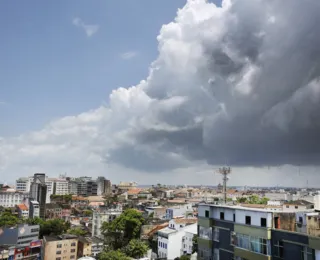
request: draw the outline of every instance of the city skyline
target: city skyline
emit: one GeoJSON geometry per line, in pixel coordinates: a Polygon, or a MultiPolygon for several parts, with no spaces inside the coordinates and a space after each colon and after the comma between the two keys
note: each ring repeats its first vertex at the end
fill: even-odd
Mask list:
{"type": "Polygon", "coordinates": [[[319,43],[320,37],[311,33],[320,21],[318,14],[319,3],[315,0],[305,4],[297,0],[284,3],[226,0],[216,6],[212,1],[198,0],[130,3],[123,1],[115,3],[82,3],[75,7],[72,3],[48,4],[38,2],[34,5],[7,3],[0,3],[0,26],[5,40],[0,51],[4,58],[0,62],[1,75],[0,106],[0,172],[3,182],[12,183],[18,178],[42,171],[52,177],[66,172],[69,176],[104,176],[113,181],[136,181],[141,184],[161,183],[174,184],[206,184],[217,185],[222,179],[213,172],[225,163],[233,168],[229,185],[314,187],[319,181],[320,128],[318,123],[320,98],[319,43]]]}

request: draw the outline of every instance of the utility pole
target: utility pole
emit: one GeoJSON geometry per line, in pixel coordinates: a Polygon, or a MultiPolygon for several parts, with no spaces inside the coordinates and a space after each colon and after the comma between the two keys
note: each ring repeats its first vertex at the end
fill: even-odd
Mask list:
{"type": "Polygon", "coordinates": [[[228,177],[228,176],[231,172],[231,168],[229,167],[221,167],[223,168],[219,168],[219,172],[223,177],[223,188],[224,202],[227,203],[227,182],[229,178],[228,177]]]}

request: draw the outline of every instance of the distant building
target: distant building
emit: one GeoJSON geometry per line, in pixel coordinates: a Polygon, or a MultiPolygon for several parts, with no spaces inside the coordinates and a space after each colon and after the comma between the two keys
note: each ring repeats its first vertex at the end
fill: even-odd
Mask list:
{"type": "Polygon", "coordinates": [[[27,193],[23,193],[15,190],[11,188],[9,188],[4,191],[0,191],[0,206],[5,207],[14,207],[18,204],[21,204],[27,199],[28,195],[27,193]]]}
{"type": "Polygon", "coordinates": [[[78,240],[77,236],[71,235],[62,235],[60,236],[44,236],[43,240],[44,246],[44,256],[43,260],[51,260],[56,259],[54,260],[61,259],[59,260],[68,259],[72,260],[77,259],[78,241],[78,240]]]}
{"type": "Polygon", "coordinates": [[[123,190],[125,191],[130,189],[137,188],[137,183],[135,182],[120,182],[119,186],[118,184],[118,188],[119,190],[123,190]]]}
{"type": "Polygon", "coordinates": [[[175,217],[186,217],[189,215],[193,216],[193,208],[191,203],[186,203],[181,205],[173,206],[171,207],[166,209],[166,219],[170,219],[169,220],[175,217]]]}
{"type": "Polygon", "coordinates": [[[314,203],[309,202],[304,200],[295,200],[297,201],[292,201],[283,203],[283,211],[285,212],[302,211],[315,208],[314,207],[314,203]]]}
{"type": "Polygon", "coordinates": [[[73,180],[70,180],[68,184],[68,193],[74,195],[78,195],[78,182],[73,180]]]}
{"type": "Polygon", "coordinates": [[[16,180],[16,188],[15,186],[16,191],[25,192],[26,192],[26,193],[30,191],[30,185],[29,178],[18,178],[20,179],[16,180]]]}
{"type": "Polygon", "coordinates": [[[62,218],[62,209],[60,205],[52,203],[48,204],[46,204],[45,215],[46,219],[51,219],[60,218],[58,219],[62,218]]]}
{"type": "Polygon", "coordinates": [[[85,184],[87,185],[87,189],[86,196],[97,196],[98,188],[98,186],[96,182],[94,181],[89,181],[85,184]]]}
{"type": "Polygon", "coordinates": [[[78,257],[86,257],[84,256],[91,257],[95,257],[100,253],[103,251],[103,240],[96,237],[80,237],[78,241],[78,257]]]}
{"type": "Polygon", "coordinates": [[[30,188],[30,194],[29,196],[30,200],[37,201],[39,204],[39,214],[40,218],[45,218],[45,208],[47,197],[47,186],[45,182],[46,177],[44,173],[36,173],[35,175],[34,173],[34,178],[30,188]]]}
{"type": "Polygon", "coordinates": [[[55,179],[54,184],[55,182],[54,190],[54,194],[59,195],[65,195],[69,194],[69,184],[67,180],[65,179],[55,179]]]}

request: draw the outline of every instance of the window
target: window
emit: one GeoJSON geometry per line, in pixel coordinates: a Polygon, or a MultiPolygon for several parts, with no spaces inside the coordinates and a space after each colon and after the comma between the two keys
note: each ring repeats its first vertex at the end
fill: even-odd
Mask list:
{"type": "Polygon", "coordinates": [[[247,216],[246,215],[245,220],[246,225],[251,225],[251,216],[247,216]]]}
{"type": "Polygon", "coordinates": [[[56,251],[56,254],[59,255],[61,254],[61,251],[56,251]]]}
{"type": "Polygon", "coordinates": [[[280,227],[280,218],[278,217],[274,217],[274,225],[275,229],[279,229],[280,227]]]}
{"type": "Polygon", "coordinates": [[[219,260],[219,249],[215,248],[214,250],[214,254],[213,259],[215,260],[219,260]]]}
{"type": "Polygon", "coordinates": [[[308,247],[302,246],[301,253],[301,259],[304,260],[311,260],[315,259],[313,257],[313,249],[312,249],[308,247]]]}
{"type": "Polygon", "coordinates": [[[233,222],[236,222],[236,216],[234,212],[233,217],[233,222]]]}
{"type": "Polygon", "coordinates": [[[71,259],[75,259],[75,255],[71,255],[70,258],[71,259]]]}
{"type": "Polygon", "coordinates": [[[261,218],[261,227],[266,227],[267,226],[267,222],[266,218],[261,218]]]}
{"type": "Polygon", "coordinates": [[[76,246],[76,244],[77,243],[73,242],[72,241],[71,246],[76,246]]]}
{"type": "Polygon", "coordinates": [[[299,223],[303,224],[303,218],[301,217],[299,217],[299,223]]]}
{"type": "Polygon", "coordinates": [[[220,219],[223,220],[224,220],[224,212],[220,212],[220,219]]]}
{"type": "Polygon", "coordinates": [[[289,208],[289,205],[286,205],[286,208],[289,208]]]}
{"type": "Polygon", "coordinates": [[[209,211],[207,209],[205,212],[205,217],[208,218],[209,218],[209,211]]]}
{"type": "Polygon", "coordinates": [[[219,228],[216,228],[215,226],[213,233],[213,240],[215,241],[219,241],[219,228]]]}
{"type": "Polygon", "coordinates": [[[62,248],[62,244],[57,244],[57,248],[62,248]]]}
{"type": "Polygon", "coordinates": [[[271,250],[270,247],[270,240],[265,240],[267,239],[247,235],[241,234],[237,234],[233,231],[231,234],[231,244],[240,248],[241,248],[254,252],[261,254],[268,255],[270,255],[271,250]]]}
{"type": "Polygon", "coordinates": [[[204,239],[211,240],[212,238],[212,228],[208,228],[200,226],[199,227],[199,237],[204,239]]]}
{"type": "Polygon", "coordinates": [[[35,229],[31,229],[31,232],[39,232],[39,229],[37,228],[35,229]]]}
{"type": "Polygon", "coordinates": [[[274,246],[275,257],[276,256],[280,258],[283,258],[284,257],[283,242],[281,241],[277,241],[277,242],[274,246]]]}
{"type": "Polygon", "coordinates": [[[56,260],[61,260],[61,257],[57,257],[56,260]]]}
{"type": "Polygon", "coordinates": [[[298,209],[298,206],[295,206],[295,209],[298,209]]]}
{"type": "Polygon", "coordinates": [[[75,249],[71,249],[70,252],[73,253],[75,252],[75,249]]]}

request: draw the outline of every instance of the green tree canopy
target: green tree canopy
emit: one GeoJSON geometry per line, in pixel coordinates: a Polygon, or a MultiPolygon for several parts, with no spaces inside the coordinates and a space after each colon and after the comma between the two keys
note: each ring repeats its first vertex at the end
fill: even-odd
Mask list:
{"type": "Polygon", "coordinates": [[[78,236],[83,236],[87,234],[88,233],[84,230],[78,227],[74,227],[76,228],[72,228],[67,231],[68,234],[70,234],[78,236]]]}
{"type": "Polygon", "coordinates": [[[22,220],[17,217],[17,216],[12,214],[11,211],[5,211],[1,213],[0,218],[0,227],[6,227],[4,226],[10,227],[14,226],[20,223],[22,223],[22,220]]]}
{"type": "Polygon", "coordinates": [[[147,244],[146,243],[142,241],[137,239],[132,239],[126,247],[124,247],[122,251],[128,256],[132,257],[133,258],[140,258],[146,255],[146,254],[148,250],[149,249],[147,244]]]}
{"type": "Polygon", "coordinates": [[[194,235],[192,240],[193,244],[192,249],[192,253],[198,252],[198,235],[194,235]]]}
{"type": "Polygon", "coordinates": [[[121,215],[111,222],[103,222],[101,230],[105,237],[106,243],[107,245],[116,250],[127,245],[130,240],[140,238],[140,230],[145,221],[141,213],[134,209],[126,209],[121,215]]]}
{"type": "Polygon", "coordinates": [[[119,250],[112,250],[110,251],[103,251],[100,255],[99,253],[98,259],[101,260],[130,260],[131,258],[127,256],[122,252],[119,250]]]}
{"type": "Polygon", "coordinates": [[[93,212],[92,210],[87,210],[89,209],[85,210],[84,209],[83,214],[86,216],[92,216],[93,212]]]}

